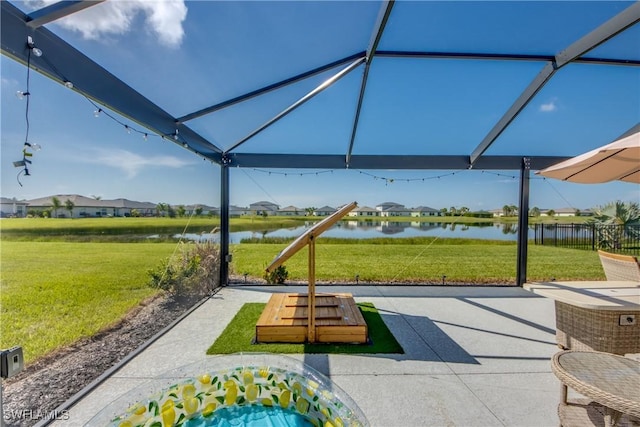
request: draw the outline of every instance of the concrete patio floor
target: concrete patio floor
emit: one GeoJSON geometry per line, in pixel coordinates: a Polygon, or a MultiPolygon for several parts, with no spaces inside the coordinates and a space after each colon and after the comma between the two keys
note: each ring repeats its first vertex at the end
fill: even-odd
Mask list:
{"type": "MultiPolygon", "coordinates": [[[[510,287],[330,286],[317,286],[317,292],[351,292],[357,302],[372,302],[379,310],[386,324],[405,350],[405,354],[383,355],[290,355],[320,371],[351,396],[367,417],[371,426],[558,426],[556,411],[561,386],[551,371],[550,358],[556,352],[554,303],[520,288],[510,287]]],[[[53,425],[76,426],[91,425],[91,419],[107,405],[142,383],[173,369],[214,357],[204,355],[207,350],[245,302],[266,302],[272,292],[306,292],[305,286],[263,286],[233,285],[222,289],[173,328],[69,409],[69,419],[53,425]]]]}

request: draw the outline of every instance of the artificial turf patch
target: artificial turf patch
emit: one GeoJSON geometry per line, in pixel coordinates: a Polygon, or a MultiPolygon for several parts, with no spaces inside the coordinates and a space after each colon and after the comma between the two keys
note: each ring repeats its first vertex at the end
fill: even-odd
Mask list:
{"type": "Polygon", "coordinates": [[[227,354],[243,352],[296,353],[314,353],[341,354],[404,353],[403,349],[389,330],[375,307],[372,303],[361,303],[357,304],[367,324],[370,342],[365,344],[317,344],[301,343],[295,344],[273,343],[254,343],[255,327],[260,316],[266,305],[265,303],[245,303],[220,336],[207,351],[207,354],[227,354]]]}

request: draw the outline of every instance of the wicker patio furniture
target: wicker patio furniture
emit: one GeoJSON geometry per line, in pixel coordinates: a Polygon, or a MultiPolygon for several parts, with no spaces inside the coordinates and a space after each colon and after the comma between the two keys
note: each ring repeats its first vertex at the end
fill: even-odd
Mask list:
{"type": "Polygon", "coordinates": [[[559,347],[565,349],[606,352],[621,355],[632,353],[640,353],[640,283],[632,281],[558,281],[556,282],[541,282],[524,284],[524,288],[538,294],[555,300],[556,338],[559,347]]]}
{"type": "Polygon", "coordinates": [[[628,280],[640,282],[640,265],[636,257],[629,255],[614,254],[600,250],[598,252],[607,280],[628,280]]]}
{"type": "Polygon", "coordinates": [[[563,351],[554,355],[552,359],[552,370],[561,382],[561,399],[558,410],[561,425],[566,427],[592,425],[603,425],[607,427],[640,425],[640,362],[620,356],[602,352],[563,351]],[[589,400],[567,401],[569,387],[589,400]]]}

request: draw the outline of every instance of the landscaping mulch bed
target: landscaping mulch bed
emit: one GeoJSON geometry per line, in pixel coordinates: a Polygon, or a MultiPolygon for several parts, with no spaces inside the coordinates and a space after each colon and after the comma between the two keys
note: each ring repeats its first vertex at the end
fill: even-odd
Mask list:
{"type": "MultiPolygon", "coordinates": [[[[5,420],[8,426],[31,426],[44,419],[54,410],[176,319],[201,300],[201,297],[182,298],[178,299],[166,296],[158,296],[144,302],[115,325],[90,338],[83,339],[73,345],[54,352],[29,365],[26,369],[15,377],[3,381],[2,399],[5,420]]],[[[65,414],[57,414],[62,418],[65,414]]]]}

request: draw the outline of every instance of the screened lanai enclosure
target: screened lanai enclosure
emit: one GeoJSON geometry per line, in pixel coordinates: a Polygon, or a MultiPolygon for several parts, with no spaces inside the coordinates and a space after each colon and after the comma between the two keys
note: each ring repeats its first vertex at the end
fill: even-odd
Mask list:
{"type": "MultiPolygon", "coordinates": [[[[640,114],[640,3],[620,1],[461,2],[455,1],[186,2],[189,15],[199,19],[178,19],[184,26],[171,33],[145,29],[161,42],[157,46],[130,35],[127,42],[94,43],[102,29],[82,27],[83,16],[113,13],[103,1],[24,2],[2,1],[1,53],[94,102],[96,109],[136,124],[136,132],[158,137],[154,143],[175,143],[219,169],[222,261],[220,282],[227,284],[231,259],[229,249],[230,169],[257,168],[264,170],[355,170],[514,171],[519,178],[517,283],[521,285],[527,278],[527,231],[530,173],[612,141],[637,126],[640,114]],[[588,114],[564,114],[561,123],[540,114],[579,103],[588,114]],[[81,41],[71,35],[82,33],[81,41]],[[569,82],[585,82],[577,87],[569,82]]],[[[187,14],[186,10],[166,8],[164,14],[187,14]]],[[[161,13],[151,18],[163,23],[161,13]]]]}

